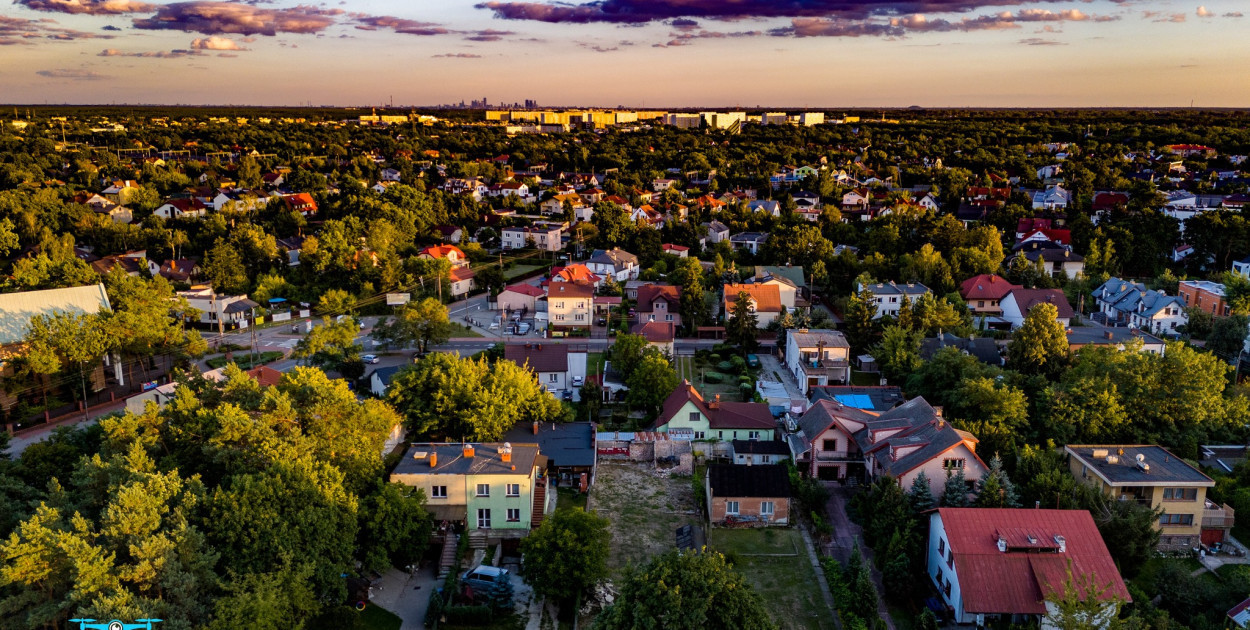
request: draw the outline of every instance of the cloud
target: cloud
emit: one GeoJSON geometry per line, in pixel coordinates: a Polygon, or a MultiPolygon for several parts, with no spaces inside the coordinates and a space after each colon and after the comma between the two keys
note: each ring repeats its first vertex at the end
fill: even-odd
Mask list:
{"type": "Polygon", "coordinates": [[[114,15],[132,13],[147,13],[157,10],[157,5],[140,2],[136,0],[16,0],[16,4],[22,5],[32,10],[38,11],[93,15],[114,15]]]}
{"type": "Polygon", "coordinates": [[[35,73],[42,77],[56,79],[63,79],[85,81],[92,81],[110,78],[92,71],[81,69],[54,69],[50,70],[40,70],[35,73]]]}
{"type": "Polygon", "coordinates": [[[509,1],[491,0],[474,6],[491,11],[499,18],[560,23],[583,23],[602,22],[624,24],[638,24],[648,22],[698,18],[728,20],[759,18],[817,18],[851,20],[862,20],[875,17],[882,18],[911,14],[965,12],[990,7],[1022,4],[1023,0],[707,0],[597,0],[583,4],[569,4],[561,2],[509,1]]]}
{"type": "Polygon", "coordinates": [[[1228,12],[1224,14],[1223,13],[1223,17],[1230,18],[1239,18],[1243,17],[1243,13],[1239,12],[1228,12]]]}
{"type": "Polygon", "coordinates": [[[11,17],[0,15],[0,45],[12,45],[21,43],[25,40],[48,39],[59,41],[73,41],[85,39],[113,39],[113,35],[106,35],[55,26],[56,21],[50,18],[35,20],[11,17]]]}
{"type": "Polygon", "coordinates": [[[776,36],[821,37],[860,37],[865,36],[902,37],[910,33],[941,32],[966,32],[1003,30],[1020,28],[1020,23],[1045,23],[1053,31],[1053,24],[1065,22],[1104,22],[1118,20],[1117,16],[1098,16],[1084,13],[1078,10],[1052,11],[1041,9],[1025,9],[1015,13],[1006,11],[995,14],[949,20],[944,18],[931,19],[922,13],[880,20],[854,20],[819,18],[792,18],[790,27],[774,29],[769,34],[776,36]]]}
{"type": "Polygon", "coordinates": [[[1210,11],[1204,6],[1200,5],[1195,12],[1198,17],[1206,18],[1213,17],[1216,15],[1210,11]]]}
{"type": "Polygon", "coordinates": [[[169,51],[124,52],[117,49],[109,48],[101,51],[97,56],[106,57],[126,57],[149,58],[181,58],[201,54],[196,50],[191,50],[177,49],[169,51]]]}
{"type": "Polygon", "coordinates": [[[336,22],[334,17],[343,13],[342,9],[324,9],[303,5],[289,8],[269,9],[241,3],[202,0],[187,2],[177,2],[161,6],[153,17],[133,20],[135,28],[150,30],[177,30],[207,34],[275,35],[279,33],[311,34],[321,32],[336,22]]]}
{"type": "Polygon", "coordinates": [[[109,31],[121,31],[122,29],[116,26],[112,25],[106,25],[102,27],[102,30],[109,31]]]}
{"type": "Polygon", "coordinates": [[[195,50],[237,51],[242,51],[247,49],[239,46],[234,40],[228,38],[216,36],[212,36],[207,38],[197,38],[191,41],[190,47],[195,50]]]}
{"type": "Polygon", "coordinates": [[[1033,37],[1035,38],[1027,38],[1019,40],[1020,44],[1032,46],[1052,46],[1067,45],[1066,43],[1055,40],[1033,37]]]}
{"type": "Polygon", "coordinates": [[[465,38],[466,40],[484,42],[497,41],[506,36],[516,35],[514,31],[486,29],[472,32],[465,38]]]}
{"type": "Polygon", "coordinates": [[[481,58],[481,55],[469,53],[445,53],[443,54],[437,54],[432,56],[432,58],[450,58],[473,59],[481,58]]]}
{"type": "Polygon", "coordinates": [[[424,22],[390,16],[369,16],[361,14],[357,14],[353,16],[357,23],[355,29],[372,31],[384,28],[390,29],[397,33],[422,36],[430,36],[447,34],[455,32],[437,23],[424,22]]]}
{"type": "Polygon", "coordinates": [[[689,19],[683,18],[679,18],[671,21],[669,25],[675,29],[681,31],[687,31],[696,29],[700,27],[699,22],[689,19]]]}

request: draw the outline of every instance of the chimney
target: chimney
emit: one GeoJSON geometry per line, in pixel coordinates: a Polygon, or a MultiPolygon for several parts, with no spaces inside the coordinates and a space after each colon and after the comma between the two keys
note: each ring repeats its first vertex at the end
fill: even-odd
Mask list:
{"type": "Polygon", "coordinates": [[[997,539],[997,548],[1001,553],[1005,553],[1007,550],[1007,545],[1005,540],[1000,534],[997,539]]]}
{"type": "Polygon", "coordinates": [[[473,458],[475,455],[475,450],[473,445],[467,443],[462,445],[463,449],[463,457],[468,458],[473,458]]]}
{"type": "Polygon", "coordinates": [[[1109,340],[1113,339],[1113,335],[1112,331],[1108,330],[1104,332],[1104,337],[1109,340]]]}
{"type": "Polygon", "coordinates": [[[1066,553],[1066,540],[1064,536],[1057,534],[1053,536],[1054,541],[1058,546],[1059,553],[1066,553]]]}
{"type": "Polygon", "coordinates": [[[437,465],[437,451],[431,451],[429,458],[430,467],[434,469],[437,465]]]}
{"type": "Polygon", "coordinates": [[[536,421],[532,423],[532,426],[533,434],[538,436],[540,423],[536,421]]]}
{"type": "Polygon", "coordinates": [[[511,463],[512,448],[510,443],[505,442],[498,450],[501,462],[506,463],[511,463]]]}

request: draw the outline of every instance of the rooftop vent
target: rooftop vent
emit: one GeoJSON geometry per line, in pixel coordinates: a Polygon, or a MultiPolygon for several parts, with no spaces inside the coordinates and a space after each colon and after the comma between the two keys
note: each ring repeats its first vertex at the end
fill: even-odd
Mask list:
{"type": "Polygon", "coordinates": [[[463,445],[463,457],[468,458],[473,458],[475,455],[475,450],[473,445],[467,443],[463,445]]]}
{"type": "Polygon", "coordinates": [[[1145,461],[1145,456],[1140,453],[1136,455],[1136,467],[1146,473],[1149,473],[1150,467],[1145,461]]]}
{"type": "Polygon", "coordinates": [[[1057,534],[1052,537],[1058,548],[1059,553],[1066,553],[1066,537],[1057,534]]]}
{"type": "Polygon", "coordinates": [[[512,448],[510,443],[505,442],[502,446],[498,448],[498,452],[501,462],[506,463],[511,463],[512,448]]]}
{"type": "Polygon", "coordinates": [[[1005,553],[1007,550],[1007,544],[1005,539],[1000,535],[997,540],[997,545],[998,549],[1001,553],[1005,553]]]}

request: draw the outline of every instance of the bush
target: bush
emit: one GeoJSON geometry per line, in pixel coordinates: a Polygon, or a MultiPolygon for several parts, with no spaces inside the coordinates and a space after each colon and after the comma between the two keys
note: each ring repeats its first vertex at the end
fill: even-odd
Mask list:
{"type": "Polygon", "coordinates": [[[481,605],[475,605],[471,606],[454,606],[446,608],[444,612],[448,624],[461,625],[486,625],[491,623],[494,618],[493,612],[489,606],[481,605]]]}
{"type": "Polygon", "coordinates": [[[722,361],[716,364],[717,370],[728,373],[734,370],[734,366],[732,362],[728,361],[722,361]]]}
{"type": "Polygon", "coordinates": [[[733,368],[740,373],[744,371],[747,367],[745,358],[739,355],[734,355],[730,358],[730,362],[733,368]]]}
{"type": "Polygon", "coordinates": [[[714,371],[704,372],[703,379],[705,383],[716,384],[722,383],[724,379],[724,375],[714,371]]]}
{"type": "Polygon", "coordinates": [[[749,402],[753,400],[755,392],[754,387],[749,383],[741,383],[739,386],[741,398],[745,402],[749,402]]]}

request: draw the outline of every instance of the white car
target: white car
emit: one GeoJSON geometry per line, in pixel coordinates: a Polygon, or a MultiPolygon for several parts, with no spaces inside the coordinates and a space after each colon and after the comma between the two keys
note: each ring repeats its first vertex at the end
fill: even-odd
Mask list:
{"type": "Polygon", "coordinates": [[[366,354],[361,357],[362,361],[368,364],[377,364],[380,360],[378,356],[371,354],[366,354]]]}

